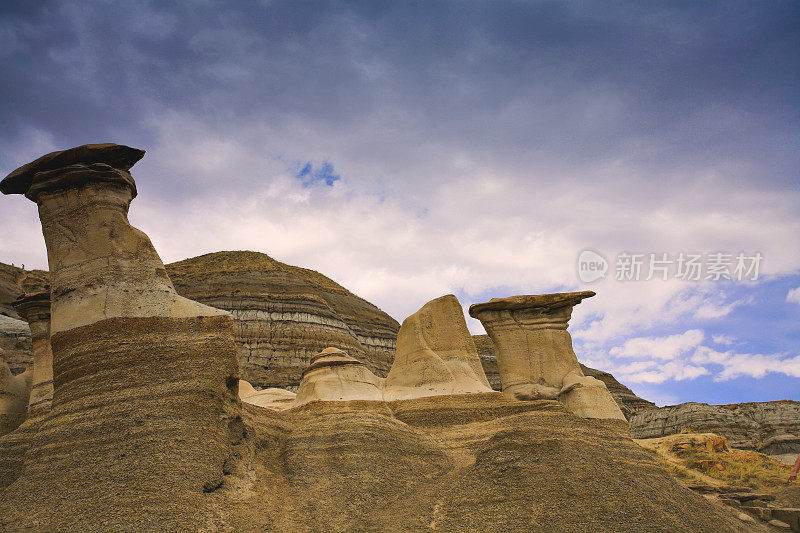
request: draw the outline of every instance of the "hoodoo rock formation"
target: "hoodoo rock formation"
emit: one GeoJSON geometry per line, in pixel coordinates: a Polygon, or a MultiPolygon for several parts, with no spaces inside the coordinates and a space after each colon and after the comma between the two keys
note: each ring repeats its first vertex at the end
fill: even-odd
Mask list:
{"type": "Polygon", "coordinates": [[[361,362],[338,349],[330,347],[312,357],[310,366],[305,370],[292,407],[298,406],[315,401],[351,401],[355,400],[374,401],[382,401],[381,380],[376,376],[361,362]]]}
{"type": "Polygon", "coordinates": [[[212,253],[167,265],[167,271],[179,294],[211,306],[229,311],[233,316],[241,377],[257,387],[274,387],[296,389],[311,357],[327,347],[336,347],[361,361],[376,375],[385,377],[390,368],[399,324],[379,309],[318,272],[281,263],[262,253],[241,251],[212,253]]]}
{"type": "MultiPolygon", "coordinates": [[[[639,397],[629,388],[620,382],[610,373],[594,369],[580,363],[580,368],[584,375],[598,379],[604,383],[624,415],[628,419],[639,412],[657,408],[654,403],[639,397]]],[[[494,346],[489,335],[472,335],[484,370],[492,389],[497,390],[502,390],[502,386],[494,346]]]]}
{"type": "MultiPolygon", "coordinates": [[[[472,340],[454,315],[459,303],[449,296],[435,301],[415,315],[401,340],[400,363],[437,395],[381,401],[381,380],[356,358],[335,347],[318,353],[304,373],[297,396],[286,406],[292,392],[281,392],[279,409],[238,402],[239,381],[232,319],[228,313],[178,296],[147,236],[129,225],[126,213],[136,188],[128,171],[143,153],[125,146],[89,145],[50,154],[12,173],[0,185],[1,192],[24,194],[38,203],[51,271],[51,337],[54,388],[51,411],[0,439],[0,529],[14,531],[475,531],[626,531],[630,532],[767,531],[760,524],[745,524],[732,512],[684,488],[628,437],[627,423],[619,417],[581,418],[605,412],[599,395],[581,393],[596,386],[581,374],[565,328],[575,296],[551,295],[477,308],[496,342],[503,385],[521,386],[506,395],[488,390],[472,340]],[[518,331],[503,331],[504,312],[525,323],[518,331]],[[482,385],[465,387],[466,377],[482,385]]],[[[261,393],[241,382],[248,400],[261,393]]]]}
{"type": "Polygon", "coordinates": [[[486,393],[492,391],[486,378],[472,338],[467,328],[461,304],[454,295],[446,295],[429,302],[403,322],[398,335],[396,352],[393,365],[384,383],[384,397],[388,400],[403,399],[446,394],[486,393]]]}
{"type": "Polygon", "coordinates": [[[3,493],[0,515],[21,520],[36,516],[40,529],[175,530],[194,526],[202,513],[203,492],[217,488],[242,432],[236,388],[238,381],[232,321],[228,313],[178,296],[148,236],[128,224],[127,211],[137,191],[129,170],[145,152],[116,144],[87,145],[47,155],[11,173],[0,184],[3,194],[22,194],[37,203],[48,254],[51,289],[51,335],[54,389],[52,410],[29,441],[21,474],[3,493]]]}
{"type": "Polygon", "coordinates": [[[521,400],[550,399],[558,398],[569,410],[580,416],[591,418],[612,418],[625,419],[605,385],[599,380],[584,375],[572,347],[572,341],[567,329],[573,306],[594,295],[590,290],[584,292],[517,296],[506,298],[496,298],[487,303],[473,304],[469,310],[471,316],[481,321],[497,349],[497,359],[504,395],[521,400]]]}
{"type": "Polygon", "coordinates": [[[52,350],[50,342],[50,296],[49,291],[41,291],[20,296],[13,304],[16,311],[28,322],[32,336],[33,351],[32,370],[32,381],[27,416],[30,420],[50,412],[53,395],[53,363],[52,350]]]}

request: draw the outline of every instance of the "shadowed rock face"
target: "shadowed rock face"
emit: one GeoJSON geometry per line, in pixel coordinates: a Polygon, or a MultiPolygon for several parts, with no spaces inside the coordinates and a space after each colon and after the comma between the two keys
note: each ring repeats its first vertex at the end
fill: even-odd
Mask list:
{"type": "Polygon", "coordinates": [[[167,265],[167,270],[179,294],[227,311],[233,314],[239,364],[242,377],[257,387],[296,389],[312,356],[330,346],[340,349],[362,362],[376,375],[385,377],[391,365],[399,324],[388,315],[318,272],[285,264],[258,252],[239,251],[212,253],[167,265]]]}
{"type": "Polygon", "coordinates": [[[599,380],[584,375],[573,350],[571,338],[567,330],[572,308],[583,299],[595,295],[590,290],[585,292],[514,296],[500,299],[496,298],[486,303],[472,305],[469,311],[471,316],[481,321],[497,349],[497,360],[504,394],[522,400],[558,398],[570,411],[584,417],[625,419],[604,384],[599,380]]]}
{"type": "Polygon", "coordinates": [[[24,295],[14,301],[14,309],[28,322],[32,335],[33,352],[32,371],[32,382],[27,415],[29,419],[44,415],[50,411],[53,394],[53,363],[52,350],[50,342],[50,296],[49,292],[43,291],[24,295]]]}
{"type": "Polygon", "coordinates": [[[406,319],[399,331],[394,362],[384,384],[384,396],[386,400],[402,399],[447,394],[458,394],[492,392],[484,374],[474,343],[466,325],[461,305],[455,295],[446,295],[427,303],[416,313],[406,319]]]}
{"type": "MultiPolygon", "coordinates": [[[[29,400],[30,386],[32,378],[32,372],[26,372],[16,375],[12,374],[4,359],[4,353],[0,348],[0,437],[14,430],[24,422],[27,414],[27,405],[29,400]]],[[[0,467],[0,487],[2,487],[2,467],[0,467]]]]}
{"type": "Polygon", "coordinates": [[[201,514],[203,491],[214,490],[223,481],[223,468],[242,432],[236,388],[238,381],[231,315],[178,296],[148,236],[128,224],[127,210],[137,190],[128,170],[144,152],[115,145],[88,145],[48,155],[14,172],[0,184],[2,192],[24,194],[37,203],[48,253],[51,285],[51,337],[54,387],[52,410],[30,436],[21,475],[4,493],[2,514],[14,513],[41,517],[44,530],[85,529],[88,525],[113,530],[156,529],[181,529],[197,521],[188,519],[185,507],[201,514]]]}
{"type": "MultiPolygon", "coordinates": [[[[281,263],[262,253],[245,251],[215,252],[164,266],[179,295],[230,312],[234,320],[235,339],[241,376],[257,387],[279,387],[295,390],[312,356],[327,347],[339,348],[361,361],[376,375],[385,376],[391,367],[399,324],[384,312],[318,272],[281,263]]],[[[11,304],[20,294],[42,290],[48,283],[48,272],[27,270],[0,263],[0,347],[5,349],[12,373],[21,373],[30,361],[31,340],[27,324],[18,317],[11,304]]]]}
{"type": "Polygon", "coordinates": [[[18,318],[14,318],[4,315],[0,315],[0,347],[5,353],[6,362],[11,373],[15,375],[22,373],[28,367],[32,360],[32,344],[30,328],[24,320],[18,318]]]}

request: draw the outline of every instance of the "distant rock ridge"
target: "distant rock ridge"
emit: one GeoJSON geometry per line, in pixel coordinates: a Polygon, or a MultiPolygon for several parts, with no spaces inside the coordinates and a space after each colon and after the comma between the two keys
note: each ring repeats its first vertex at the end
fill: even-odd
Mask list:
{"type": "MultiPolygon", "coordinates": [[[[640,412],[629,419],[632,438],[654,438],[689,431],[697,433],[713,433],[726,437],[730,445],[736,448],[757,449],[764,443],[779,436],[788,442],[786,435],[800,437],[800,402],[788,400],[719,405],[691,402],[640,412]]],[[[800,454],[800,447],[794,452],[800,454]]]]}
{"type": "Polygon", "coordinates": [[[212,253],[166,265],[167,271],[178,293],[186,297],[230,312],[234,318],[238,356],[242,378],[259,388],[281,387],[296,390],[312,356],[329,347],[341,349],[362,362],[377,375],[383,377],[388,373],[393,358],[399,325],[392,317],[322,274],[312,270],[284,264],[262,253],[246,251],[212,253]]]}

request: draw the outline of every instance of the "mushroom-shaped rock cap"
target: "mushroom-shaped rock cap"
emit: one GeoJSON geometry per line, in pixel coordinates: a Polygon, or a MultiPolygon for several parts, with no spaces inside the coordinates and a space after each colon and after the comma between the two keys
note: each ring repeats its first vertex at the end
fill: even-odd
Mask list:
{"type": "Polygon", "coordinates": [[[311,357],[311,363],[309,367],[304,370],[302,374],[303,376],[309,372],[316,369],[327,366],[333,366],[353,364],[358,365],[362,365],[362,362],[350,356],[346,352],[334,347],[329,347],[311,357]]]}
{"type": "Polygon", "coordinates": [[[578,291],[580,292],[556,293],[540,295],[520,295],[503,298],[493,298],[489,302],[474,304],[470,306],[469,313],[471,317],[476,318],[478,314],[484,311],[495,310],[543,309],[554,309],[563,307],[576,305],[584,299],[597,295],[594,291],[578,291]]]}
{"type": "MultiPolygon", "coordinates": [[[[146,151],[112,143],[89,144],[47,154],[13,171],[0,182],[0,191],[4,194],[27,194],[32,186],[51,177],[48,173],[55,170],[76,165],[82,165],[93,170],[110,170],[127,171],[144,156],[146,151]]],[[[135,185],[129,177],[134,191],[135,197],[135,185]]]]}

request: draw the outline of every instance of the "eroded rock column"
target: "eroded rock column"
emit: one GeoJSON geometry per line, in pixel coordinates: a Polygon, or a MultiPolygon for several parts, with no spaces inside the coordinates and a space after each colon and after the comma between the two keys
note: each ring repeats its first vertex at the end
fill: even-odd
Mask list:
{"type": "Polygon", "coordinates": [[[17,313],[27,321],[31,330],[33,348],[32,375],[32,381],[27,413],[28,419],[32,419],[50,412],[53,393],[53,363],[52,350],[50,342],[50,295],[48,291],[40,291],[20,296],[13,304],[17,313]]]}
{"type": "Polygon", "coordinates": [[[454,295],[446,295],[428,302],[417,312],[404,321],[398,334],[397,347],[393,364],[384,384],[384,398],[388,401],[438,395],[478,393],[492,393],[484,372],[473,340],[466,325],[461,304],[454,295]]]}
{"type": "Polygon", "coordinates": [[[496,298],[486,303],[474,304],[469,309],[469,315],[481,321],[497,349],[497,359],[504,394],[518,400],[559,399],[571,412],[587,418],[611,418],[624,420],[624,417],[605,386],[601,381],[583,374],[572,346],[572,341],[567,329],[573,307],[584,299],[596,295],[591,290],[580,292],[514,296],[506,298],[496,298]]]}
{"type": "Polygon", "coordinates": [[[27,502],[37,502],[41,528],[52,530],[101,523],[109,530],[183,529],[196,522],[203,492],[220,487],[234,445],[241,439],[243,428],[239,417],[238,374],[231,316],[227,313],[178,296],[148,236],[130,225],[126,214],[137,189],[129,170],[145,152],[116,144],[99,144],[51,153],[11,173],[0,184],[4,194],[22,194],[37,203],[47,248],[51,279],[51,337],[54,387],[52,410],[25,454],[24,474],[7,489],[10,500],[24,514],[27,502]],[[70,508],[61,508],[63,501],[70,501],[70,508]],[[49,514],[40,510],[59,509],[49,514]]]}

